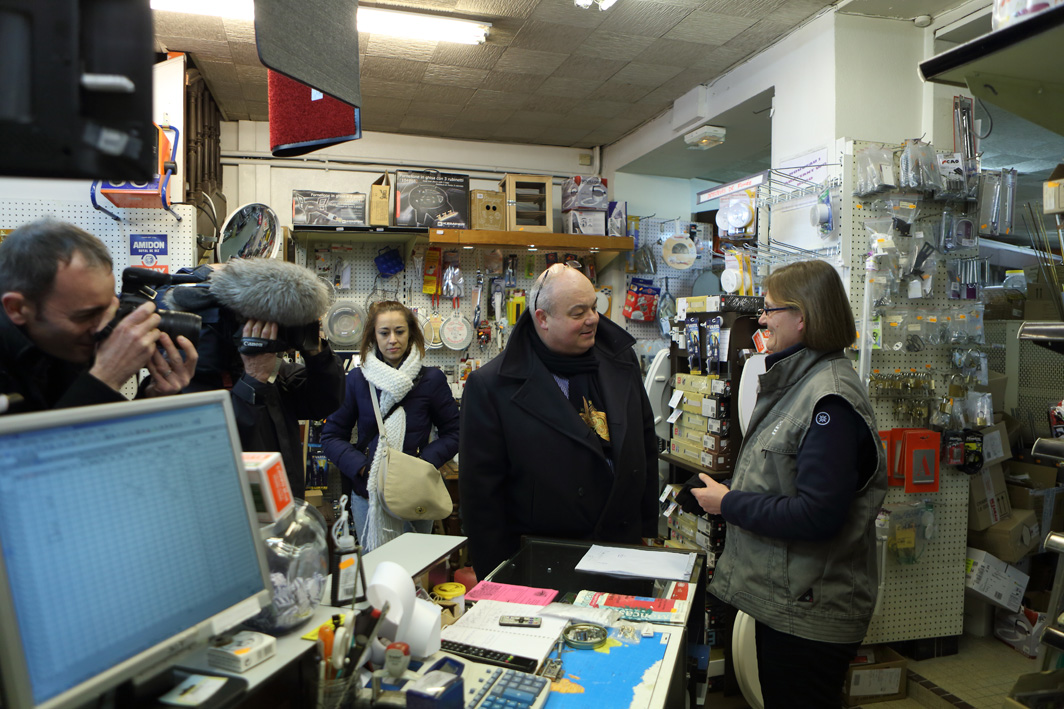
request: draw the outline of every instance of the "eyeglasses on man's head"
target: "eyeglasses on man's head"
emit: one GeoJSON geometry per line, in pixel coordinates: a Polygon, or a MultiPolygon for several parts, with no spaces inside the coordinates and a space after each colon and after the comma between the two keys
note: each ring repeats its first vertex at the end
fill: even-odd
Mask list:
{"type": "MultiPolygon", "coordinates": [[[[542,274],[538,289],[536,292],[532,310],[535,312],[538,308],[538,301],[545,285],[552,273],[553,265],[545,270],[542,274]]],[[[582,269],[582,265],[577,259],[568,259],[562,262],[564,266],[578,270],[582,269]]]]}

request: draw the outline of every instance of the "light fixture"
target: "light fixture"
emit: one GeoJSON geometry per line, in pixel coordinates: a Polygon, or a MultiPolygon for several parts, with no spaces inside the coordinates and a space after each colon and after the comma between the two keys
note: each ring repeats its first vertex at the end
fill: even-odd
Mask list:
{"type": "MultiPolygon", "coordinates": [[[[407,11],[389,10],[360,6],[357,11],[356,25],[359,32],[406,38],[467,44],[480,44],[485,42],[491,23],[480,21],[474,21],[407,11]]],[[[150,0],[151,9],[211,16],[254,22],[254,0],[150,0]]]]}
{"type": "Polygon", "coordinates": [[[687,144],[689,149],[694,149],[705,150],[721,144],[725,141],[725,128],[708,125],[704,125],[688,133],[684,136],[684,140],[687,144]]]}
{"type": "Polygon", "coordinates": [[[575,5],[583,9],[588,9],[593,5],[597,4],[600,11],[604,11],[607,10],[615,4],[617,0],[574,0],[575,5]]]}

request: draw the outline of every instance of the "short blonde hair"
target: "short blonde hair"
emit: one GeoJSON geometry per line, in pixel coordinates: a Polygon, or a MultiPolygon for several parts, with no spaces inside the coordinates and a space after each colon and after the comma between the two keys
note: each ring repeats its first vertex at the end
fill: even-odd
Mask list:
{"type": "Polygon", "coordinates": [[[842,280],[834,267],[824,261],[810,260],[793,263],[773,271],[762,283],[777,306],[785,306],[797,309],[801,312],[805,323],[803,343],[811,349],[821,351],[832,351],[844,349],[852,345],[857,336],[854,318],[842,280]]]}
{"type": "Polygon", "coordinates": [[[416,316],[409,308],[397,301],[379,301],[370,306],[364,329],[360,351],[360,357],[363,361],[376,347],[376,335],[375,330],[378,317],[382,314],[388,312],[398,312],[402,314],[406,321],[409,333],[408,348],[413,347],[417,348],[423,358],[425,354],[425,346],[423,334],[416,316]]]}

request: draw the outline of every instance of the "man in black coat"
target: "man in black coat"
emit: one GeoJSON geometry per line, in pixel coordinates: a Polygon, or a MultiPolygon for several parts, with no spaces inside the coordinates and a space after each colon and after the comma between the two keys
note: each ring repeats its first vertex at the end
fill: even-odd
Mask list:
{"type": "Polygon", "coordinates": [[[529,296],[530,308],[519,318],[503,353],[468,377],[461,408],[460,476],[461,514],[474,568],[481,579],[518,550],[522,534],[631,544],[657,535],[658,504],[657,443],[651,407],[643,385],[631,335],[596,312],[596,291],[582,272],[558,263],[540,274],[529,296]]]}

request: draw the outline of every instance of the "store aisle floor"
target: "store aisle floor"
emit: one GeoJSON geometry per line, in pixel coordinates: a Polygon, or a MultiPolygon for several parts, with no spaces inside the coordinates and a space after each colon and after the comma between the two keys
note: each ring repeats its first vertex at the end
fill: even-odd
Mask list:
{"type": "MultiPolygon", "coordinates": [[[[1041,670],[1041,661],[1027,658],[995,638],[980,638],[964,635],[959,642],[959,651],[956,655],[909,662],[910,681],[914,673],[940,689],[916,686],[910,688],[906,699],[868,704],[867,709],[947,709],[954,707],[961,709],[1000,709],[1007,694],[1020,675],[1041,670]]],[[[705,709],[748,709],[747,703],[740,697],[725,697],[718,693],[706,695],[705,709]]]]}

